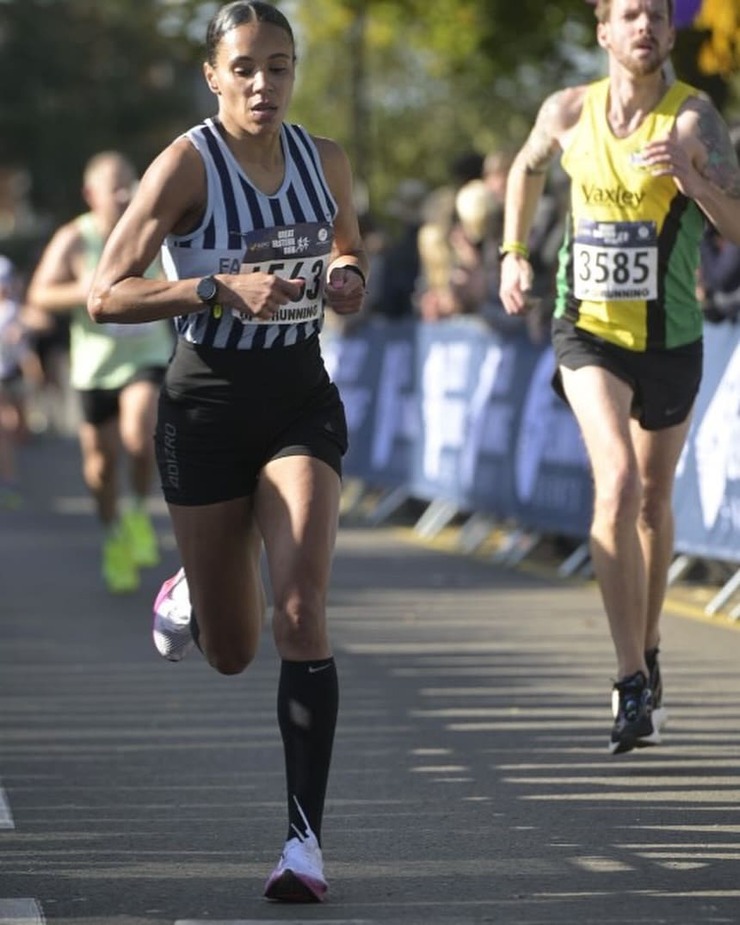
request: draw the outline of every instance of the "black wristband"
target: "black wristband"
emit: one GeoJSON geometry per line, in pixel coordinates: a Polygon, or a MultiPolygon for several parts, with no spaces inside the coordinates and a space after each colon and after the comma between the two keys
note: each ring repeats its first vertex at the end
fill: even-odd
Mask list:
{"type": "Polygon", "coordinates": [[[347,264],[339,267],[339,269],[347,270],[355,273],[361,278],[364,290],[367,288],[366,279],[364,272],[357,265],[351,264],[347,264]]]}

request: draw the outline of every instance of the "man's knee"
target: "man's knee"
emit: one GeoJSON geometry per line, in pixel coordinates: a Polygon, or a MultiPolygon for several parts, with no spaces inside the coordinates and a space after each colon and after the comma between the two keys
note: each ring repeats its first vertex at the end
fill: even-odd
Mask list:
{"type": "Polygon", "coordinates": [[[609,477],[602,480],[602,484],[596,486],[595,508],[598,515],[614,522],[627,521],[635,521],[643,506],[643,491],[638,472],[635,467],[625,467],[611,472],[609,477]]]}

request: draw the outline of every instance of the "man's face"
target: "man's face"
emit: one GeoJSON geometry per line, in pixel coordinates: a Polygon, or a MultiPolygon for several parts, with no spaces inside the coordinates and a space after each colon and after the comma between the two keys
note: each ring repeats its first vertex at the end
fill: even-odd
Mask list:
{"type": "Polygon", "coordinates": [[[85,196],[91,210],[106,220],[117,221],[124,212],[130,201],[134,190],[136,178],[129,165],[116,159],[112,158],[99,164],[87,181],[85,188],[85,196]]]}
{"type": "Polygon", "coordinates": [[[598,25],[597,32],[599,43],[608,51],[610,56],[633,76],[645,76],[659,71],[668,57],[673,46],[675,31],[670,22],[667,0],[613,0],[609,21],[598,25]]]}

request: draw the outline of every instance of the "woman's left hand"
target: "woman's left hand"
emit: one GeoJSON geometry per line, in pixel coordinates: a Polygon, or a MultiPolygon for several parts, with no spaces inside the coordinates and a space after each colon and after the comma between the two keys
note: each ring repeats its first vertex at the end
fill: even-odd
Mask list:
{"type": "Polygon", "coordinates": [[[356,313],[361,309],[365,293],[365,287],[360,274],[344,265],[331,269],[325,289],[325,299],[328,306],[340,315],[356,313]]]}

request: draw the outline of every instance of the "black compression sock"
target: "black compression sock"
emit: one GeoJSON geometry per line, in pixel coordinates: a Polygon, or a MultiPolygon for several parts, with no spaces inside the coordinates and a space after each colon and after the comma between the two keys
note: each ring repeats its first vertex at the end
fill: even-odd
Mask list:
{"type": "Polygon", "coordinates": [[[277,706],[278,720],[284,747],[289,818],[288,839],[295,836],[294,824],[301,833],[305,832],[306,824],[301,815],[301,809],[320,844],[321,826],[338,709],[338,680],[334,658],[310,662],[282,661],[278,690],[277,706]]]}

